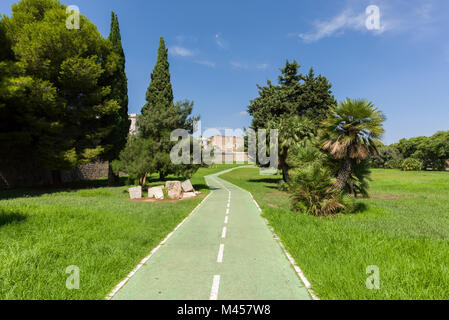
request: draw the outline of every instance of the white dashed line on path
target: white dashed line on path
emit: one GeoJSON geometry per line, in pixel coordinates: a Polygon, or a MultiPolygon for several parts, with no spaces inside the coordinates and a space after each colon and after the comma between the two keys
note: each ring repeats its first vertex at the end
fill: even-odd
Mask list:
{"type": "Polygon", "coordinates": [[[220,280],[220,275],[215,275],[213,279],[213,282],[210,296],[210,300],[216,300],[218,299],[218,295],[220,280]]]}
{"type": "Polygon", "coordinates": [[[227,224],[228,224],[229,217],[227,216],[226,215],[224,223],[227,224]]]}
{"type": "Polygon", "coordinates": [[[220,246],[218,255],[217,260],[218,263],[222,263],[223,259],[224,249],[224,244],[221,244],[220,246]]]}
{"type": "Polygon", "coordinates": [[[225,239],[226,237],[227,229],[228,228],[224,227],[222,233],[222,238],[225,239]]]}

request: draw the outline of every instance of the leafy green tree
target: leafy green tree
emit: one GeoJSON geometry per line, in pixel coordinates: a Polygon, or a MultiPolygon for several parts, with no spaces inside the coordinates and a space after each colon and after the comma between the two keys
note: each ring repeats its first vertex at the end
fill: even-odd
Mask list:
{"type": "Polygon", "coordinates": [[[273,85],[270,80],[265,87],[257,86],[259,90],[259,96],[250,102],[248,108],[248,112],[253,118],[252,125],[252,129],[256,130],[260,128],[265,128],[267,121],[276,120],[283,116],[304,116],[308,117],[318,125],[327,115],[331,107],[336,105],[335,99],[332,95],[331,89],[331,85],[326,78],[320,75],[316,77],[312,68],[307,76],[305,76],[299,72],[300,65],[295,61],[291,62],[287,61],[285,67],[280,69],[281,73],[278,80],[279,85],[273,85]]]}
{"type": "MultiPolygon", "coordinates": [[[[105,123],[111,123],[115,124],[110,133],[106,138],[104,143],[113,147],[103,155],[104,159],[110,162],[115,159],[117,159],[121,151],[125,147],[129,131],[130,123],[128,115],[128,100],[127,77],[125,71],[125,56],[123,51],[120,31],[118,17],[113,11],[111,14],[111,27],[109,39],[112,44],[112,48],[119,58],[116,71],[112,75],[110,80],[111,84],[111,93],[109,97],[110,99],[114,99],[120,106],[120,110],[116,113],[112,114],[109,118],[105,119],[105,123]]],[[[117,184],[119,180],[118,176],[114,174],[111,165],[109,165],[109,172],[108,179],[109,185],[113,185],[117,184]]]]}
{"type": "Polygon", "coordinates": [[[327,151],[331,156],[340,161],[339,169],[337,175],[337,181],[334,187],[335,191],[343,191],[354,172],[355,164],[359,164],[374,155],[378,154],[376,143],[381,137],[384,132],[383,123],[386,119],[385,115],[380,111],[370,102],[366,100],[352,100],[348,98],[337,106],[322,124],[322,130],[321,137],[323,150],[327,151]]]}
{"type": "Polygon", "coordinates": [[[171,132],[177,129],[184,129],[192,133],[194,121],[199,120],[199,117],[191,117],[193,106],[193,102],[185,101],[173,103],[173,93],[169,69],[168,54],[164,39],[161,36],[158,52],[157,62],[151,75],[151,80],[146,95],[147,101],[142,110],[142,115],[138,118],[139,134],[142,138],[153,138],[155,151],[154,154],[156,170],[159,174],[162,181],[169,174],[178,172],[179,165],[174,165],[170,159],[170,152],[175,143],[170,140],[171,132]]]}
{"type": "Polygon", "coordinates": [[[100,155],[111,146],[99,144],[111,130],[112,124],[105,124],[104,119],[118,112],[120,107],[117,102],[109,97],[110,93],[109,79],[116,69],[118,57],[112,50],[110,42],[102,38],[95,26],[84,16],[80,15],[80,30],[70,30],[66,28],[66,6],[52,0],[23,0],[12,6],[12,17],[3,17],[1,23],[2,29],[10,45],[12,54],[1,62],[1,68],[5,71],[0,88],[2,100],[6,101],[1,111],[0,147],[2,161],[10,164],[23,166],[28,163],[41,166],[53,171],[54,183],[60,183],[59,170],[70,169],[80,163],[90,161],[100,155]],[[14,141],[14,152],[9,153],[11,142],[14,141]]]}
{"type": "Polygon", "coordinates": [[[378,149],[378,154],[372,157],[371,162],[372,162],[372,166],[376,168],[385,168],[386,164],[387,163],[393,164],[392,163],[391,161],[397,162],[403,159],[402,155],[396,147],[392,146],[388,146],[381,144],[377,147],[378,149]]]}
{"type": "Polygon", "coordinates": [[[127,173],[131,179],[135,181],[141,186],[145,186],[147,180],[147,176],[154,172],[155,166],[153,154],[154,151],[153,142],[150,138],[143,139],[136,136],[130,136],[124,149],[120,154],[119,159],[112,161],[111,166],[117,176],[121,172],[127,173]]]}
{"type": "Polygon", "coordinates": [[[449,132],[441,131],[430,137],[419,137],[408,139],[403,139],[398,143],[393,146],[398,149],[403,154],[404,158],[414,158],[420,160],[423,164],[423,169],[428,169],[444,171],[447,167],[447,162],[449,158],[449,132]]]}
{"type": "Polygon", "coordinates": [[[288,182],[288,167],[287,163],[288,151],[290,147],[304,139],[317,134],[320,122],[324,119],[329,111],[336,103],[331,91],[331,85],[324,76],[315,76],[313,69],[305,76],[299,72],[300,65],[295,61],[291,62],[287,61],[285,67],[280,69],[281,73],[278,80],[279,85],[273,85],[271,81],[267,81],[267,86],[263,87],[258,85],[259,92],[259,96],[250,102],[248,108],[248,112],[253,118],[251,127],[253,130],[264,129],[279,129],[279,169],[282,169],[284,182],[288,182]]]}
{"type": "Polygon", "coordinates": [[[428,142],[428,137],[422,137],[417,137],[409,139],[401,139],[399,143],[392,145],[400,151],[404,158],[409,158],[413,156],[418,150],[420,145],[425,144],[428,142]]]}

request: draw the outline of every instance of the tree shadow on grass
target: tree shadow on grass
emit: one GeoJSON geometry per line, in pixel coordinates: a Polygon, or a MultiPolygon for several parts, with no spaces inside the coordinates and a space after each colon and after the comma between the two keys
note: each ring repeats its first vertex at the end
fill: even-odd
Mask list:
{"type": "Polygon", "coordinates": [[[198,191],[199,190],[216,190],[219,188],[216,188],[210,187],[204,184],[193,184],[194,189],[198,191]]]}
{"type": "Polygon", "coordinates": [[[9,212],[0,211],[0,228],[6,225],[7,225],[11,224],[15,222],[20,222],[25,220],[26,218],[26,216],[20,213],[12,212],[13,213],[9,212]]]}
{"type": "Polygon", "coordinates": [[[283,179],[281,178],[262,178],[258,179],[252,179],[248,180],[248,182],[257,183],[264,183],[273,184],[277,184],[283,179]]]}
{"type": "MultiPolygon", "coordinates": [[[[19,198],[35,197],[39,197],[43,195],[50,194],[65,192],[69,192],[81,190],[86,189],[95,189],[108,187],[108,183],[107,179],[99,179],[95,180],[91,180],[77,181],[68,183],[58,186],[47,186],[24,188],[12,189],[0,190],[0,200],[5,200],[19,198]]],[[[128,178],[126,177],[121,177],[119,183],[116,185],[117,187],[126,185],[128,178]]]]}
{"type": "Polygon", "coordinates": [[[355,204],[354,210],[353,210],[350,212],[346,212],[343,214],[348,215],[352,215],[361,214],[367,211],[368,210],[368,206],[363,202],[357,201],[355,204]]]}

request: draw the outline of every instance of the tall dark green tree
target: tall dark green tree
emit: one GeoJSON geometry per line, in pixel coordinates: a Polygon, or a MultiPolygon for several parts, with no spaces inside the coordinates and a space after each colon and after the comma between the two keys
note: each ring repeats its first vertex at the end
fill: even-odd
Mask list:
{"type": "MultiPolygon", "coordinates": [[[[252,129],[256,130],[261,129],[271,129],[276,128],[283,131],[281,137],[279,155],[279,162],[280,168],[284,171],[288,170],[287,159],[289,149],[293,144],[298,142],[298,137],[295,130],[288,130],[284,125],[290,125],[292,119],[296,119],[300,122],[304,123],[308,123],[307,127],[310,132],[304,132],[302,126],[296,125],[302,133],[300,136],[305,137],[316,134],[320,124],[327,116],[332,107],[336,105],[336,101],[331,92],[331,85],[326,78],[320,75],[316,77],[312,68],[306,76],[298,72],[301,66],[295,61],[291,62],[287,61],[285,66],[279,70],[282,72],[278,79],[279,84],[274,86],[270,80],[264,87],[258,85],[260,95],[249,103],[248,112],[253,118],[252,125],[252,129]],[[300,119],[309,120],[305,122],[300,119]]],[[[284,181],[288,181],[288,172],[283,172],[284,181]]]]}
{"type": "Polygon", "coordinates": [[[326,118],[330,109],[338,104],[332,94],[331,85],[325,77],[320,75],[316,76],[312,68],[306,76],[298,72],[301,66],[295,61],[291,62],[287,61],[285,67],[280,69],[281,74],[278,79],[279,85],[273,85],[271,81],[268,81],[266,86],[258,86],[260,95],[249,103],[248,112],[253,118],[252,125],[252,129],[265,128],[267,121],[276,120],[282,117],[292,115],[305,116],[318,125],[322,121],[326,118]]]}
{"type": "Polygon", "coordinates": [[[192,133],[193,130],[193,122],[199,118],[190,117],[193,107],[193,103],[188,101],[174,103],[173,92],[169,68],[168,53],[164,40],[161,36],[158,52],[157,62],[151,75],[151,80],[146,95],[146,103],[142,109],[142,114],[138,120],[139,134],[141,138],[151,138],[154,144],[154,159],[155,171],[159,173],[161,179],[163,179],[169,174],[176,173],[180,170],[181,166],[176,166],[171,163],[170,156],[170,152],[174,144],[170,140],[171,132],[177,129],[184,129],[192,133]]]}
{"type": "Polygon", "coordinates": [[[0,62],[0,69],[4,76],[0,84],[0,106],[0,147],[0,169],[7,173],[16,170],[23,171],[29,165],[40,169],[44,168],[53,171],[53,183],[61,183],[60,170],[70,169],[81,163],[90,161],[100,156],[108,147],[101,143],[111,130],[111,125],[104,121],[119,111],[119,105],[115,100],[110,98],[110,78],[117,65],[118,57],[112,50],[111,43],[106,39],[102,38],[96,27],[84,16],[80,15],[80,29],[68,29],[66,25],[67,14],[65,6],[54,0],[23,0],[12,6],[12,15],[1,19],[1,28],[11,48],[6,50],[7,54],[1,53],[7,59],[0,62]]]}
{"type": "Polygon", "coordinates": [[[113,172],[111,164],[113,160],[118,159],[120,153],[124,148],[126,144],[129,132],[130,122],[128,114],[128,95],[127,78],[125,70],[125,56],[122,44],[119,23],[117,15],[113,12],[111,14],[111,26],[109,40],[112,44],[112,50],[117,54],[118,58],[117,68],[111,77],[111,91],[110,98],[115,100],[120,106],[120,110],[116,113],[111,115],[106,121],[114,124],[111,132],[105,140],[105,144],[109,146],[103,157],[105,160],[109,161],[109,172],[108,179],[109,185],[114,185],[118,183],[119,177],[113,172]]]}

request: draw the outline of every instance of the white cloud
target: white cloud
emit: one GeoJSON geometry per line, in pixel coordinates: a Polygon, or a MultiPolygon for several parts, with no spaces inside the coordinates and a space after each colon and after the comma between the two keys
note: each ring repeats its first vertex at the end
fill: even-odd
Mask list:
{"type": "Polygon", "coordinates": [[[268,69],[270,65],[268,63],[250,64],[243,62],[234,60],[229,62],[230,66],[234,69],[247,70],[263,70],[261,71],[268,69]]]}
{"type": "Polygon", "coordinates": [[[215,37],[215,41],[217,45],[221,48],[226,49],[229,47],[228,43],[224,40],[220,34],[216,34],[215,37]]]}
{"type": "Polygon", "coordinates": [[[195,55],[195,52],[189,49],[179,46],[174,46],[169,48],[169,53],[174,56],[189,57],[190,57],[195,55]]]}
{"type": "Polygon", "coordinates": [[[343,34],[348,31],[369,32],[375,35],[379,35],[388,32],[395,35],[408,33],[416,38],[419,34],[424,39],[436,31],[435,25],[439,20],[443,19],[440,13],[445,11],[441,8],[441,3],[434,0],[428,0],[424,3],[414,4],[410,3],[410,0],[398,0],[394,1],[384,0],[347,0],[347,4],[346,8],[336,15],[327,19],[316,20],[312,23],[313,28],[310,32],[296,33],[287,33],[288,37],[294,36],[298,37],[305,42],[313,42],[318,41],[324,38],[338,36],[343,34]],[[380,11],[380,30],[367,30],[366,23],[368,17],[366,10],[369,5],[375,5],[379,7],[380,11]]]}
{"type": "Polygon", "coordinates": [[[258,64],[256,67],[257,69],[262,70],[266,70],[269,66],[269,64],[264,63],[262,64],[258,64]]]}
{"type": "Polygon", "coordinates": [[[351,10],[347,9],[338,15],[327,21],[315,21],[314,23],[315,31],[308,33],[303,33],[299,34],[299,37],[306,42],[312,42],[317,41],[323,38],[341,34],[346,30],[364,30],[365,26],[366,17],[365,12],[358,14],[354,14],[351,10]]]}
{"type": "Polygon", "coordinates": [[[216,63],[211,61],[205,60],[199,60],[195,61],[195,63],[205,66],[209,67],[214,68],[216,67],[216,63]]]}
{"type": "Polygon", "coordinates": [[[241,110],[240,115],[244,116],[248,115],[248,112],[246,111],[242,111],[241,110]]]}
{"type": "Polygon", "coordinates": [[[176,41],[180,43],[187,42],[194,42],[194,43],[198,42],[198,37],[194,36],[187,35],[181,34],[175,37],[176,41]]]}
{"type": "Polygon", "coordinates": [[[234,61],[230,61],[230,64],[232,68],[237,69],[247,69],[249,68],[248,64],[242,62],[234,61]]]}

